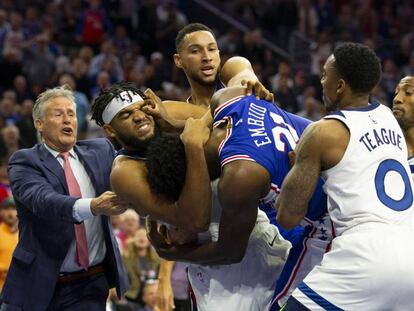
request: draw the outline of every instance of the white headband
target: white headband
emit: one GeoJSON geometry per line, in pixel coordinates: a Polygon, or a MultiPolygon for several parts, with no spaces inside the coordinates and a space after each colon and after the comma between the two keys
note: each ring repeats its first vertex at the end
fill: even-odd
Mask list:
{"type": "Polygon", "coordinates": [[[107,105],[102,114],[102,120],[103,120],[105,124],[109,124],[116,115],[118,112],[127,107],[138,102],[143,104],[144,100],[139,94],[134,93],[131,91],[125,91],[121,93],[120,94],[118,98],[118,96],[112,99],[112,101],[107,105]]]}

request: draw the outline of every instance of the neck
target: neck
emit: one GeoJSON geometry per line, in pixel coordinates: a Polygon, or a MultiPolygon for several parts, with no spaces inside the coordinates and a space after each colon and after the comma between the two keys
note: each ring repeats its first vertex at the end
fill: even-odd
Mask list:
{"type": "Polygon", "coordinates": [[[143,257],[147,255],[147,250],[149,249],[145,248],[137,248],[137,254],[139,257],[143,257]]]}
{"type": "Polygon", "coordinates": [[[362,108],[368,106],[369,100],[369,94],[364,94],[362,95],[355,95],[347,97],[344,98],[338,106],[339,109],[358,108],[362,108]]]}
{"type": "Polygon", "coordinates": [[[414,156],[414,127],[412,127],[408,129],[403,131],[407,146],[408,154],[408,158],[414,156]]]}
{"type": "Polygon", "coordinates": [[[202,106],[209,107],[211,99],[211,98],[216,90],[216,85],[209,86],[205,86],[201,85],[194,81],[190,80],[189,80],[191,88],[191,93],[192,91],[190,103],[198,106],[202,106]]]}

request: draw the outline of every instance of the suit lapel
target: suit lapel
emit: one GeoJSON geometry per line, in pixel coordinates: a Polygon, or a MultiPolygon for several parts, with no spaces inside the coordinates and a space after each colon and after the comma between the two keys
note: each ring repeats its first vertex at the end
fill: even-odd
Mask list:
{"type": "Polygon", "coordinates": [[[40,155],[39,157],[46,169],[47,169],[54,175],[58,178],[62,185],[65,189],[67,193],[69,193],[64,172],[62,167],[56,158],[47,150],[43,144],[40,144],[38,151],[40,155]]]}
{"type": "Polygon", "coordinates": [[[87,150],[90,148],[87,146],[80,146],[74,146],[75,151],[79,157],[80,160],[84,166],[86,171],[88,174],[94,186],[96,194],[97,195],[103,192],[104,183],[102,179],[102,175],[100,172],[99,155],[96,155],[94,150],[87,150]]]}

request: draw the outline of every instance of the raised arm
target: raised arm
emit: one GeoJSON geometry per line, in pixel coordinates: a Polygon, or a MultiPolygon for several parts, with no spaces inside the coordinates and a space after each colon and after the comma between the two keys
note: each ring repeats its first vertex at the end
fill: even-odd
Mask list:
{"type": "Polygon", "coordinates": [[[243,57],[238,56],[230,58],[226,61],[222,68],[220,72],[220,78],[223,83],[227,86],[246,86],[246,95],[255,94],[257,98],[265,99],[265,100],[273,102],[274,100],[274,95],[264,87],[262,83],[258,79],[251,65],[250,61],[243,57]]]}

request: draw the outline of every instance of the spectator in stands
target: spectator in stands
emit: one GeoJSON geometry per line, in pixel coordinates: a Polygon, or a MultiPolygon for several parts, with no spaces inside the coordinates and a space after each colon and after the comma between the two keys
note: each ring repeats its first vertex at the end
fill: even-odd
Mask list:
{"type": "Polygon", "coordinates": [[[22,75],[18,75],[14,80],[14,90],[16,94],[16,103],[20,106],[26,100],[34,100],[34,96],[28,87],[27,81],[25,77],[22,75]]]}
{"type": "Polygon", "coordinates": [[[110,76],[108,72],[103,70],[104,71],[99,72],[96,78],[96,86],[91,89],[91,97],[94,98],[98,95],[101,89],[107,88],[111,86],[112,84],[110,78],[110,76]]]}
{"type": "Polygon", "coordinates": [[[158,287],[158,283],[156,280],[146,281],[143,291],[143,295],[142,299],[145,304],[145,306],[141,309],[138,310],[140,311],[155,311],[154,307],[155,307],[157,289],[158,287]]]}
{"type": "Polygon", "coordinates": [[[23,101],[20,111],[20,116],[21,116],[20,120],[15,123],[18,128],[20,133],[21,139],[21,146],[24,148],[30,148],[34,146],[37,142],[37,138],[36,131],[33,121],[32,112],[34,104],[33,100],[28,99],[23,101]]]}
{"type": "Polygon", "coordinates": [[[144,301],[142,293],[143,288],[142,285],[149,280],[154,280],[158,277],[159,258],[155,251],[148,240],[145,228],[141,227],[136,230],[134,236],[127,240],[127,246],[125,251],[122,255],[124,265],[128,275],[130,286],[125,294],[126,300],[140,304],[144,301]]]}
{"type": "Polygon", "coordinates": [[[10,13],[10,27],[5,35],[4,42],[3,55],[7,55],[11,50],[16,51],[16,55],[17,59],[22,60],[22,50],[24,43],[27,39],[27,35],[24,31],[22,24],[23,23],[22,16],[18,11],[14,11],[10,13]]]}
{"type": "Polygon", "coordinates": [[[101,6],[101,0],[90,0],[89,3],[89,7],[82,12],[77,27],[76,31],[78,40],[84,44],[92,46],[96,51],[107,33],[109,33],[111,29],[111,24],[104,9],[101,6]]]}
{"type": "Polygon", "coordinates": [[[12,196],[11,190],[10,188],[8,176],[7,169],[8,158],[4,151],[1,151],[0,166],[0,202],[1,202],[5,199],[12,196]]]}
{"type": "MultiPolygon", "coordinates": [[[[151,53],[150,59],[150,63],[146,66],[144,70],[145,76],[145,82],[146,87],[151,88],[153,91],[158,92],[163,90],[163,83],[166,81],[171,81],[171,66],[167,66],[162,53],[158,51],[151,53]]],[[[159,95],[162,96],[162,94],[159,95]]]]}
{"type": "Polygon", "coordinates": [[[43,33],[34,38],[34,45],[24,48],[24,71],[30,84],[34,84],[35,83],[43,87],[49,86],[56,69],[55,64],[55,59],[54,55],[50,52],[48,47],[49,41],[49,34],[43,33]]]}
{"type": "Polygon", "coordinates": [[[79,57],[77,57],[72,61],[72,65],[71,66],[73,78],[75,79],[76,89],[80,92],[84,94],[90,99],[91,97],[90,93],[91,89],[91,82],[87,75],[88,69],[88,63],[83,59],[79,57]]]}
{"type": "Polygon", "coordinates": [[[20,138],[20,133],[18,127],[15,125],[7,125],[7,126],[2,129],[1,128],[1,132],[2,140],[4,141],[8,157],[15,153],[18,149],[22,148],[22,144],[20,138]]]}
{"type": "Polygon", "coordinates": [[[14,98],[13,97],[7,96],[6,97],[3,93],[3,98],[0,102],[0,115],[4,120],[6,125],[12,125],[16,124],[16,122],[20,120],[20,116],[17,112],[17,105],[14,98]]]}
{"type": "Polygon", "coordinates": [[[89,111],[89,101],[85,94],[81,93],[82,92],[77,91],[76,83],[74,78],[70,73],[65,73],[60,77],[59,81],[59,85],[63,86],[64,85],[68,85],[72,91],[75,98],[76,106],[76,115],[78,123],[78,138],[83,140],[86,136],[87,128],[87,115],[89,111]]]}
{"type": "Polygon", "coordinates": [[[320,112],[321,108],[321,106],[319,102],[317,102],[315,98],[311,97],[308,97],[304,99],[304,108],[296,114],[302,117],[306,118],[312,121],[318,121],[322,116],[320,112]]]}
{"type": "Polygon", "coordinates": [[[319,22],[318,15],[314,6],[311,0],[299,0],[299,13],[298,11],[299,18],[299,31],[306,37],[314,39],[317,33],[317,29],[319,22]]]}
{"type": "Polygon", "coordinates": [[[128,37],[126,29],[124,25],[117,25],[115,29],[115,31],[114,35],[112,39],[113,46],[114,46],[118,57],[123,58],[129,51],[131,47],[131,39],[128,37]]]}
{"type": "Polygon", "coordinates": [[[290,112],[295,113],[298,111],[298,104],[296,98],[296,96],[292,88],[290,87],[288,82],[289,80],[287,76],[280,76],[279,83],[279,84],[275,91],[276,97],[276,101],[281,108],[285,110],[290,112]]]}
{"type": "Polygon", "coordinates": [[[178,31],[188,23],[187,17],[177,9],[177,0],[166,0],[163,4],[158,6],[157,11],[157,23],[159,26],[156,33],[156,37],[158,42],[159,51],[164,55],[173,55],[175,52],[175,38],[178,31]]]}
{"type": "Polygon", "coordinates": [[[34,6],[28,6],[26,9],[23,24],[23,28],[28,40],[29,40],[40,34],[42,32],[42,28],[37,8],[34,6]]]}
{"type": "Polygon", "coordinates": [[[6,198],[0,202],[0,292],[2,288],[5,280],[5,278],[11,262],[13,252],[16,247],[18,240],[18,221],[16,207],[14,201],[12,197],[6,198]]]}
{"type": "Polygon", "coordinates": [[[4,40],[6,35],[10,28],[10,25],[7,18],[7,13],[2,9],[0,9],[0,51],[3,51],[4,40]]]}
{"type": "Polygon", "coordinates": [[[113,82],[118,82],[122,80],[124,75],[120,60],[116,55],[116,51],[111,41],[112,40],[106,40],[101,44],[101,48],[100,53],[92,58],[89,66],[89,70],[88,74],[90,79],[95,79],[101,70],[109,70],[103,67],[109,64],[106,62],[111,62],[110,72],[108,72],[115,81],[113,82]]]}
{"type": "Polygon", "coordinates": [[[126,212],[119,216],[120,217],[119,230],[117,236],[120,242],[122,243],[118,246],[120,246],[121,252],[126,249],[126,243],[127,239],[129,239],[133,238],[136,232],[136,231],[140,226],[140,220],[139,216],[135,210],[129,209],[126,212]]]}
{"type": "Polygon", "coordinates": [[[3,90],[12,88],[15,77],[22,74],[23,68],[22,62],[19,56],[20,51],[14,48],[10,48],[3,52],[3,56],[0,61],[0,89],[3,90]]]}

